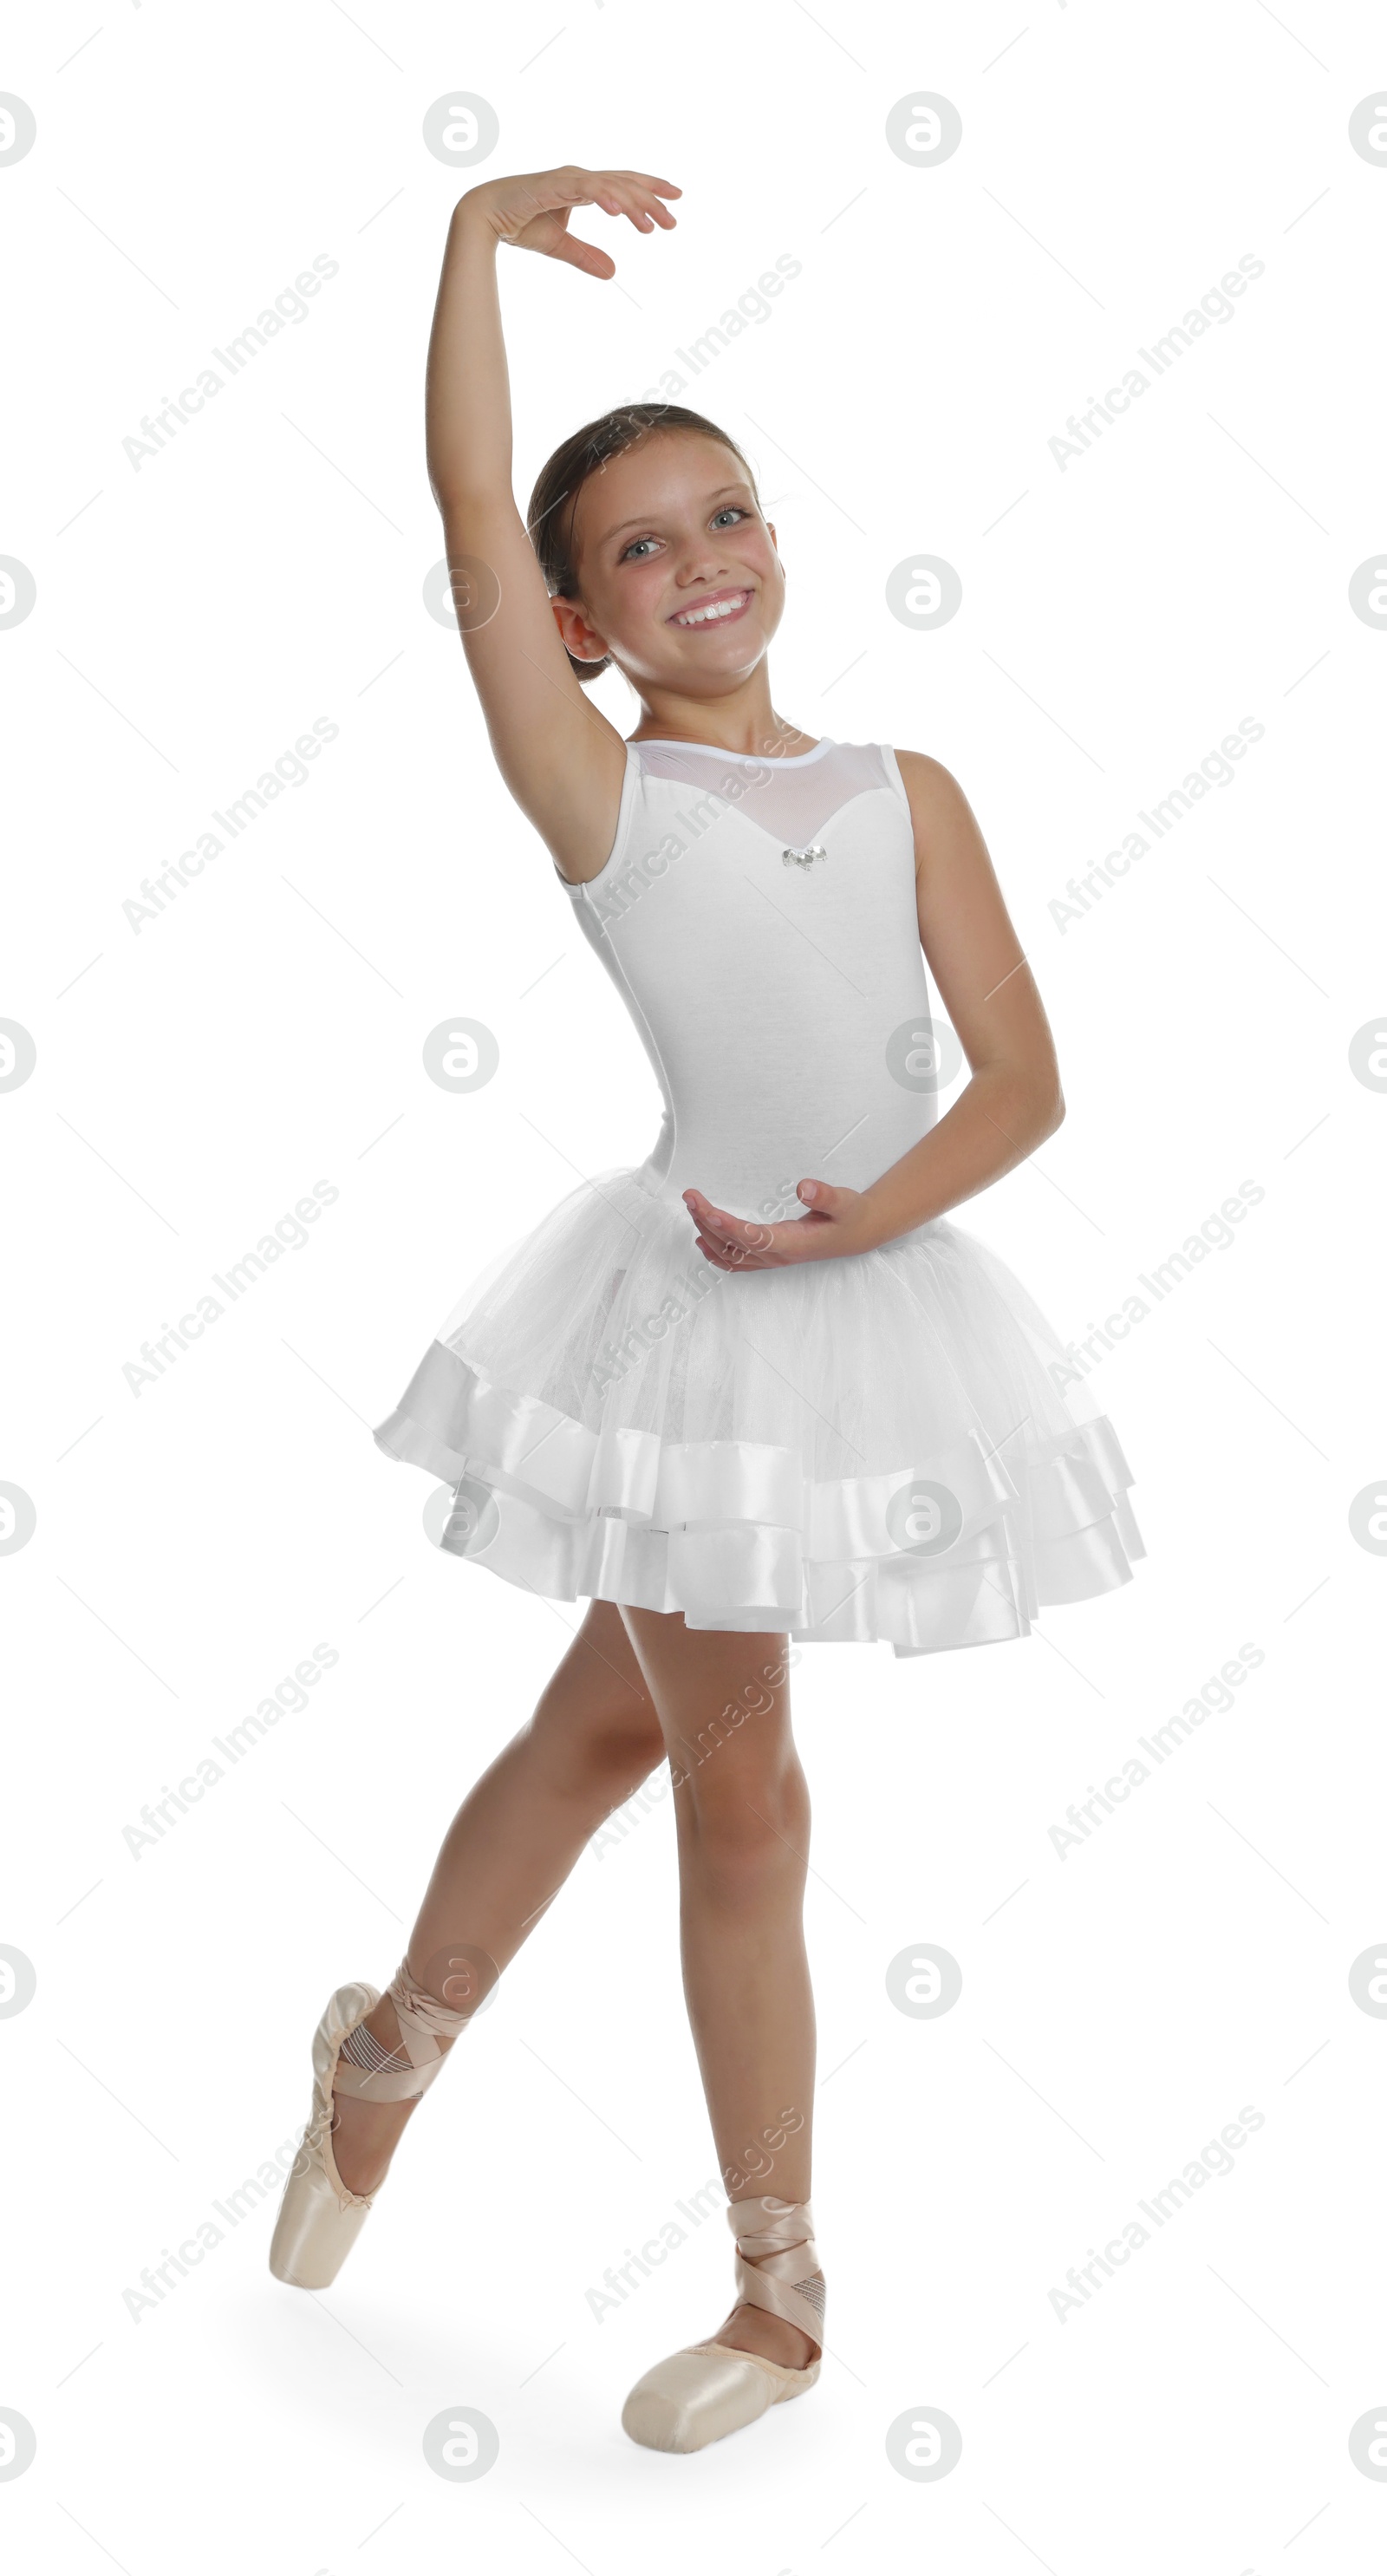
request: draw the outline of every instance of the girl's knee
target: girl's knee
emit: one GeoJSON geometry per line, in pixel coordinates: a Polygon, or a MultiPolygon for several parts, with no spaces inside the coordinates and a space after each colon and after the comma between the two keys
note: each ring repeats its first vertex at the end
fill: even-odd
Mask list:
{"type": "Polygon", "coordinates": [[[705,1864],[747,1877],[801,1866],[807,1850],[810,1818],[807,1784],[796,1755],[780,1746],[759,1759],[734,1760],[717,1752],[684,1763],[675,1758],[676,1798],[685,1802],[685,1832],[692,1846],[705,1864]]]}
{"type": "Polygon", "coordinates": [[[584,1793],[591,1788],[634,1789],[665,1758],[666,1746],[658,1720],[649,1704],[628,1710],[612,1707],[585,1709],[556,1706],[547,1708],[542,1700],[530,1722],[529,1737],[550,1778],[584,1793]]]}

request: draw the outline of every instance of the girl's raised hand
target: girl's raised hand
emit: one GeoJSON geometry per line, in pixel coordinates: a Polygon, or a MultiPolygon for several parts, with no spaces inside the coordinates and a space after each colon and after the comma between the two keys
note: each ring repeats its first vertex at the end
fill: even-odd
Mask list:
{"type": "Polygon", "coordinates": [[[683,1193],[703,1255],[714,1266],[727,1271],[769,1269],[876,1248],[879,1238],[873,1230],[864,1193],[815,1181],[799,1183],[800,1196],[808,1195],[805,1214],[791,1221],[769,1224],[743,1220],[715,1207],[701,1192],[691,1188],[683,1193]]]}
{"type": "Polygon", "coordinates": [[[460,202],[483,217],[501,241],[568,262],[591,276],[604,279],[615,275],[615,264],[605,251],[567,233],[568,216],[575,207],[595,204],[610,216],[626,215],[639,232],[648,232],[655,224],[674,229],[676,219],[661,201],[683,191],[663,179],[631,171],[590,171],[571,164],[546,172],[507,176],[483,183],[460,202]]]}

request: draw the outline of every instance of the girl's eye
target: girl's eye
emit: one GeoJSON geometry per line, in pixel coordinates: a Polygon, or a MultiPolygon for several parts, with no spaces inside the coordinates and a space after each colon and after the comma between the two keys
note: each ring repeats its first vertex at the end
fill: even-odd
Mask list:
{"type": "MultiPolygon", "coordinates": [[[[750,514],[740,505],[729,504],[722,507],[714,516],[711,524],[716,525],[719,520],[745,518],[750,514]]],[[[652,538],[633,540],[623,549],[620,560],[624,561],[635,557],[639,549],[653,545],[657,541],[652,538]]]]}

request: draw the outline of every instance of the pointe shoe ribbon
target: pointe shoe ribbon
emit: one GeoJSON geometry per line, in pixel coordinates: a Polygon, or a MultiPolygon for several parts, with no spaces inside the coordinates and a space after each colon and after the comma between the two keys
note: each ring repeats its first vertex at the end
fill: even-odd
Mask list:
{"type": "Polygon", "coordinates": [[[816,2382],[821,2368],[825,2286],[813,2237],[811,2205],[762,2196],[731,2203],[726,2214],[737,2241],[736,2264],[738,2304],[758,2305],[798,2326],[819,2348],[809,2364],[800,2371],[714,2341],[684,2348],[653,2367],[631,2390],[622,2413],[622,2428],[639,2444],[668,2452],[693,2452],[757,2419],[771,2406],[803,2393],[816,2382]]]}
{"type": "Polygon", "coordinates": [[[825,2310],[825,2284],[814,2239],[811,2205],[765,2196],[730,2202],[726,2217],[736,2239],[736,2281],[739,2303],[759,2306],[795,2325],[821,2348],[825,2310]]]}
{"type": "Polygon", "coordinates": [[[445,2054],[438,2044],[440,2039],[454,2040],[466,2027],[478,2007],[474,2003],[467,2012],[454,2009],[415,1981],[405,1958],[386,1992],[399,2024],[401,2040],[411,2062],[406,2068],[384,2069],[359,2067],[346,2058],[338,2060],[333,2081],[334,2092],[381,2102],[399,2102],[420,2097],[440,2073],[445,2054]]]}

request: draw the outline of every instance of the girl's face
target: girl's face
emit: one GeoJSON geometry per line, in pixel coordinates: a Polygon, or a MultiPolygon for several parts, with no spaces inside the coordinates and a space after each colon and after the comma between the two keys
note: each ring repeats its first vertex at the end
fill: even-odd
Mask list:
{"type": "Polygon", "coordinates": [[[607,651],[634,684],[661,687],[695,699],[719,696],[743,680],[763,658],[783,612],[785,584],[772,525],[764,520],[744,471],[732,452],[706,435],[684,432],[647,435],[589,477],[578,493],[571,550],[581,595],[552,602],[564,643],[578,658],[598,660],[607,651]]]}

